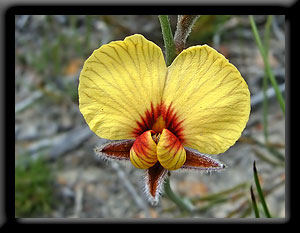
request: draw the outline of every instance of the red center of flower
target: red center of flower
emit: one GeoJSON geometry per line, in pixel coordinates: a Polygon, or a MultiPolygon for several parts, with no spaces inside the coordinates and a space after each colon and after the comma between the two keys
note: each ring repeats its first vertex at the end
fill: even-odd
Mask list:
{"type": "Polygon", "coordinates": [[[165,128],[172,132],[181,142],[181,143],[184,141],[183,128],[182,124],[183,120],[179,120],[178,116],[177,115],[172,106],[172,102],[167,108],[164,103],[158,104],[155,108],[151,102],[151,108],[145,112],[144,116],[140,116],[140,121],[136,122],[137,126],[133,131],[133,136],[136,137],[149,130],[153,130],[156,134],[161,134],[163,129],[165,128]]]}

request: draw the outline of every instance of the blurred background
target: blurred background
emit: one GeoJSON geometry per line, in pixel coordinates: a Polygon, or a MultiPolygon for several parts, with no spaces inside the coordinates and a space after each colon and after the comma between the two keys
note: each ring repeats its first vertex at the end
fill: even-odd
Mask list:
{"type": "MultiPolygon", "coordinates": [[[[192,214],[181,210],[163,194],[157,206],[150,206],[143,193],[143,171],[136,169],[129,163],[108,163],[96,158],[93,152],[93,147],[107,141],[96,136],[88,127],[78,109],[78,79],[83,63],[94,50],[113,40],[122,40],[127,36],[138,32],[164,49],[159,21],[156,15],[137,16],[131,15],[96,16],[51,15],[17,15],[15,20],[15,217],[86,218],[188,218],[192,217],[219,218],[254,218],[249,187],[254,186],[252,165],[255,160],[264,194],[272,216],[282,218],[286,217],[285,208],[285,119],[269,82],[264,84],[264,64],[254,39],[248,16],[217,15],[202,15],[197,21],[187,41],[187,47],[193,45],[208,44],[220,52],[237,67],[248,84],[251,94],[252,109],[249,122],[241,137],[236,144],[223,154],[214,157],[227,164],[228,168],[224,172],[208,174],[190,171],[173,171],[171,177],[171,186],[177,194],[186,198],[197,208],[192,214]],[[263,95],[264,86],[267,94],[263,95]]],[[[284,94],[285,82],[285,17],[278,15],[271,18],[269,30],[269,62],[281,90],[284,94]]],[[[259,15],[254,17],[262,39],[266,36],[267,16],[259,15]]],[[[177,16],[170,16],[173,34],[176,28],[177,16]]]]}

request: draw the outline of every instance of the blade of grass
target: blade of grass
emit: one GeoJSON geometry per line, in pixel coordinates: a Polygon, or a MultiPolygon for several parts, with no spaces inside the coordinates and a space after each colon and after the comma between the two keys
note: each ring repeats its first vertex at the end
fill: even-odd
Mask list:
{"type": "Polygon", "coordinates": [[[211,208],[214,207],[219,204],[225,203],[229,201],[229,198],[228,197],[224,197],[219,199],[213,200],[207,204],[194,210],[195,213],[202,214],[202,213],[207,211],[211,208]]]}
{"type": "MultiPolygon", "coordinates": [[[[268,87],[268,77],[265,69],[265,74],[263,78],[263,97],[264,95],[263,104],[263,127],[265,142],[266,144],[268,141],[268,117],[267,119],[268,113],[268,103],[267,92],[266,94],[268,87]]],[[[272,15],[270,15],[267,17],[267,21],[265,25],[264,38],[264,44],[266,52],[266,56],[268,57],[269,48],[270,36],[270,28],[272,23],[272,19],[273,19],[272,15]]]]}
{"type": "Polygon", "coordinates": [[[255,196],[253,192],[252,186],[251,184],[250,190],[252,202],[252,204],[255,215],[256,218],[260,218],[259,210],[258,209],[255,196]]]}
{"type": "Polygon", "coordinates": [[[265,214],[267,218],[271,218],[271,216],[266,203],[264,197],[261,187],[258,177],[257,168],[256,170],[255,160],[253,163],[253,167],[254,179],[256,186],[259,197],[264,210],[265,214]]]}
{"type": "Polygon", "coordinates": [[[165,47],[166,63],[167,66],[171,65],[176,56],[176,50],[172,32],[170,25],[168,16],[166,15],[159,15],[158,17],[161,25],[162,33],[165,47]]]}
{"type": "Polygon", "coordinates": [[[260,52],[264,62],[266,74],[267,74],[274,89],[276,94],[277,99],[282,110],[285,116],[285,101],[279,89],[278,85],[271,68],[269,62],[266,52],[266,51],[262,43],[257,29],[256,24],[252,15],[249,16],[249,17],[252,30],[256,43],[260,52]]]}
{"type": "MultiPolygon", "coordinates": [[[[239,207],[230,212],[229,213],[226,217],[226,218],[230,218],[239,213],[241,212],[243,213],[239,216],[237,217],[242,218],[244,218],[250,215],[253,209],[252,204],[250,200],[245,200],[239,207]]],[[[266,197],[276,190],[278,188],[285,184],[285,178],[283,177],[279,182],[275,184],[267,190],[265,191],[264,196],[265,197],[266,197]]]]}
{"type": "Polygon", "coordinates": [[[259,150],[254,147],[253,146],[252,150],[257,157],[262,160],[268,163],[269,163],[274,166],[280,166],[284,167],[285,165],[285,163],[281,161],[280,162],[278,161],[274,161],[264,154],[259,151],[259,150]]]}
{"type": "Polygon", "coordinates": [[[244,182],[228,189],[226,189],[220,192],[208,195],[201,197],[196,197],[192,199],[192,201],[193,203],[203,201],[209,201],[218,199],[224,197],[226,195],[230,194],[239,190],[240,189],[244,189],[249,185],[248,182],[244,182]]]}
{"type": "Polygon", "coordinates": [[[260,142],[256,139],[252,137],[247,136],[243,136],[238,140],[241,142],[257,145],[262,148],[263,148],[267,149],[270,153],[272,155],[278,159],[282,162],[285,162],[285,156],[281,153],[274,147],[277,145],[269,144],[271,143],[265,144],[260,142]]]}

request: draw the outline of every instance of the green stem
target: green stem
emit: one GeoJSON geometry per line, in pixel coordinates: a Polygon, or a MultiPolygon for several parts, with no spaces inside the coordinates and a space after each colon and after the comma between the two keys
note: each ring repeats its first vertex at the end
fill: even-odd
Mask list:
{"type": "Polygon", "coordinates": [[[253,167],[254,179],[256,186],[259,197],[264,210],[265,214],[267,218],[271,218],[271,216],[266,203],[265,200],[262,189],[261,188],[260,182],[259,182],[257,170],[255,164],[255,160],[253,163],[253,167]]]}
{"type": "Polygon", "coordinates": [[[260,52],[264,62],[266,74],[267,74],[274,89],[281,108],[284,114],[285,114],[285,102],[283,97],[279,89],[278,85],[271,68],[269,62],[267,55],[262,43],[257,29],[256,24],[252,15],[250,15],[249,18],[255,40],[260,52]]]}
{"type": "MultiPolygon", "coordinates": [[[[268,113],[268,100],[266,92],[267,92],[268,84],[268,77],[266,73],[266,68],[265,70],[265,74],[263,80],[263,93],[264,97],[263,104],[263,128],[265,140],[265,143],[269,142],[268,141],[268,117],[267,119],[268,113]]],[[[267,17],[267,21],[265,25],[264,39],[264,43],[265,47],[266,55],[268,57],[269,46],[270,36],[270,29],[272,21],[272,15],[270,15],[267,17]]]]}
{"type": "Polygon", "coordinates": [[[171,188],[169,180],[169,178],[168,177],[164,185],[164,191],[168,198],[176,204],[179,208],[188,212],[192,212],[194,208],[193,208],[192,204],[186,201],[180,197],[175,193],[173,191],[171,188]]]}
{"type": "Polygon", "coordinates": [[[168,66],[172,63],[176,56],[176,50],[173,37],[172,31],[170,26],[169,19],[167,15],[159,15],[159,20],[161,25],[163,38],[165,46],[166,65],[168,66]]]}

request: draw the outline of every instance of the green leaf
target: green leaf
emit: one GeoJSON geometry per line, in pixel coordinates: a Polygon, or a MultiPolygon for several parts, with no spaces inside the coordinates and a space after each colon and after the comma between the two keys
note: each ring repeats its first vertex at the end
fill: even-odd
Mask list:
{"type": "Polygon", "coordinates": [[[269,63],[266,50],[263,45],[261,40],[257,29],[256,24],[252,15],[249,16],[249,17],[252,30],[255,40],[260,52],[264,62],[265,67],[265,71],[270,80],[271,83],[275,91],[276,96],[282,110],[285,115],[285,101],[280,91],[276,80],[269,63]]]}
{"type": "Polygon", "coordinates": [[[255,196],[253,192],[252,186],[251,184],[250,190],[252,202],[252,204],[255,215],[256,218],[260,218],[259,210],[258,209],[255,196]]]}
{"type": "Polygon", "coordinates": [[[263,193],[258,177],[257,169],[256,168],[255,162],[254,160],[253,165],[254,179],[256,186],[257,191],[262,205],[266,216],[267,218],[271,218],[271,216],[266,203],[265,200],[263,193]]]}

